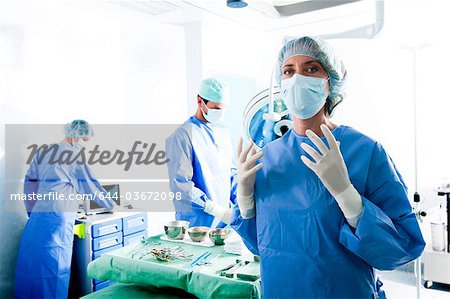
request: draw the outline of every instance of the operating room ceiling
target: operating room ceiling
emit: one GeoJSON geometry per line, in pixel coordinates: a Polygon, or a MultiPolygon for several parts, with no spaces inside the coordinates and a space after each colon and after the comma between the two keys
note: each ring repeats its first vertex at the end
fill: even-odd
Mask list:
{"type": "Polygon", "coordinates": [[[356,28],[374,22],[376,17],[376,2],[381,0],[260,0],[247,0],[248,6],[244,8],[228,8],[225,0],[145,0],[137,1],[123,0],[117,2],[122,5],[142,12],[151,15],[163,23],[180,24],[202,20],[205,16],[219,17],[259,31],[272,31],[309,24],[324,22],[336,22],[341,28],[356,28]]]}

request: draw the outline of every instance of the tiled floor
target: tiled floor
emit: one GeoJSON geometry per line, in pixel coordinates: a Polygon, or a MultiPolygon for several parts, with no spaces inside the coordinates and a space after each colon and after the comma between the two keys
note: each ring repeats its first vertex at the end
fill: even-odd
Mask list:
{"type": "MultiPolygon", "coordinates": [[[[417,290],[416,290],[414,274],[410,272],[396,271],[390,272],[381,272],[381,279],[383,282],[383,290],[385,290],[388,299],[411,299],[416,298],[417,290]]],[[[437,284],[434,284],[431,289],[421,288],[421,299],[450,299],[450,286],[437,284]]]]}

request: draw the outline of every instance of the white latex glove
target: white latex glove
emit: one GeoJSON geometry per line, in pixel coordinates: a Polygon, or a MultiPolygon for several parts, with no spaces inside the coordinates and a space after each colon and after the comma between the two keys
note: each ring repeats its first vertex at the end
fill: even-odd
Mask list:
{"type": "Polygon", "coordinates": [[[361,197],[350,181],[348,171],[339,148],[339,144],[336,140],[327,126],[323,124],[320,127],[329,144],[329,149],[325,144],[315,133],[310,130],[306,130],[306,135],[310,138],[313,143],[319,150],[319,152],[305,142],[300,145],[315,161],[315,163],[305,156],[300,156],[303,163],[315,172],[327,189],[336,200],[344,215],[348,219],[355,219],[361,214],[363,209],[361,197]]]}
{"type": "Polygon", "coordinates": [[[205,207],[204,209],[205,213],[209,214],[215,217],[221,221],[227,224],[230,224],[231,220],[232,210],[229,208],[227,209],[212,201],[208,200],[205,203],[205,207]]]}
{"type": "Polygon", "coordinates": [[[238,170],[237,177],[238,175],[237,197],[236,199],[241,213],[241,217],[245,219],[249,219],[255,216],[255,205],[253,195],[255,180],[257,171],[263,167],[263,164],[255,165],[256,161],[263,156],[263,152],[256,153],[256,150],[252,146],[250,142],[243,150],[243,141],[240,137],[237,150],[238,164],[237,166],[238,170]]]}

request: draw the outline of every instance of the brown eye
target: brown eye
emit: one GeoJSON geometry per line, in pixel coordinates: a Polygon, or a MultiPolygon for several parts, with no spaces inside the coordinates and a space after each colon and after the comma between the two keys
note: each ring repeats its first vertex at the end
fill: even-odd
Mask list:
{"type": "Polygon", "coordinates": [[[309,66],[306,70],[307,73],[314,73],[320,70],[316,67],[314,66],[310,67],[309,66]]]}
{"type": "Polygon", "coordinates": [[[283,75],[289,76],[293,75],[293,70],[289,69],[288,69],[284,71],[283,70],[283,75]]]}

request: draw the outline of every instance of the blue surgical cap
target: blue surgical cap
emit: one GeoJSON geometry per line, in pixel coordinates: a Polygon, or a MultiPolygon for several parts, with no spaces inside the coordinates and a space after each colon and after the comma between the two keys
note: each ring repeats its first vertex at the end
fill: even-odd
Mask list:
{"type": "Polygon", "coordinates": [[[229,101],[229,90],[228,86],[224,83],[214,78],[209,78],[202,80],[199,90],[198,95],[202,98],[209,101],[217,103],[225,103],[229,101]]]}
{"type": "Polygon", "coordinates": [[[346,77],[346,71],[345,67],[330,45],[320,38],[305,36],[297,39],[291,40],[284,45],[280,51],[275,71],[275,74],[278,84],[281,84],[282,72],[282,66],[288,59],[294,56],[303,55],[308,56],[319,61],[327,72],[330,78],[330,93],[327,99],[326,107],[327,113],[331,116],[334,109],[344,98],[344,85],[346,77]]]}
{"type": "Polygon", "coordinates": [[[93,136],[94,134],[92,127],[87,121],[83,120],[74,120],[64,126],[64,132],[66,137],[74,138],[89,137],[93,136]]]}

